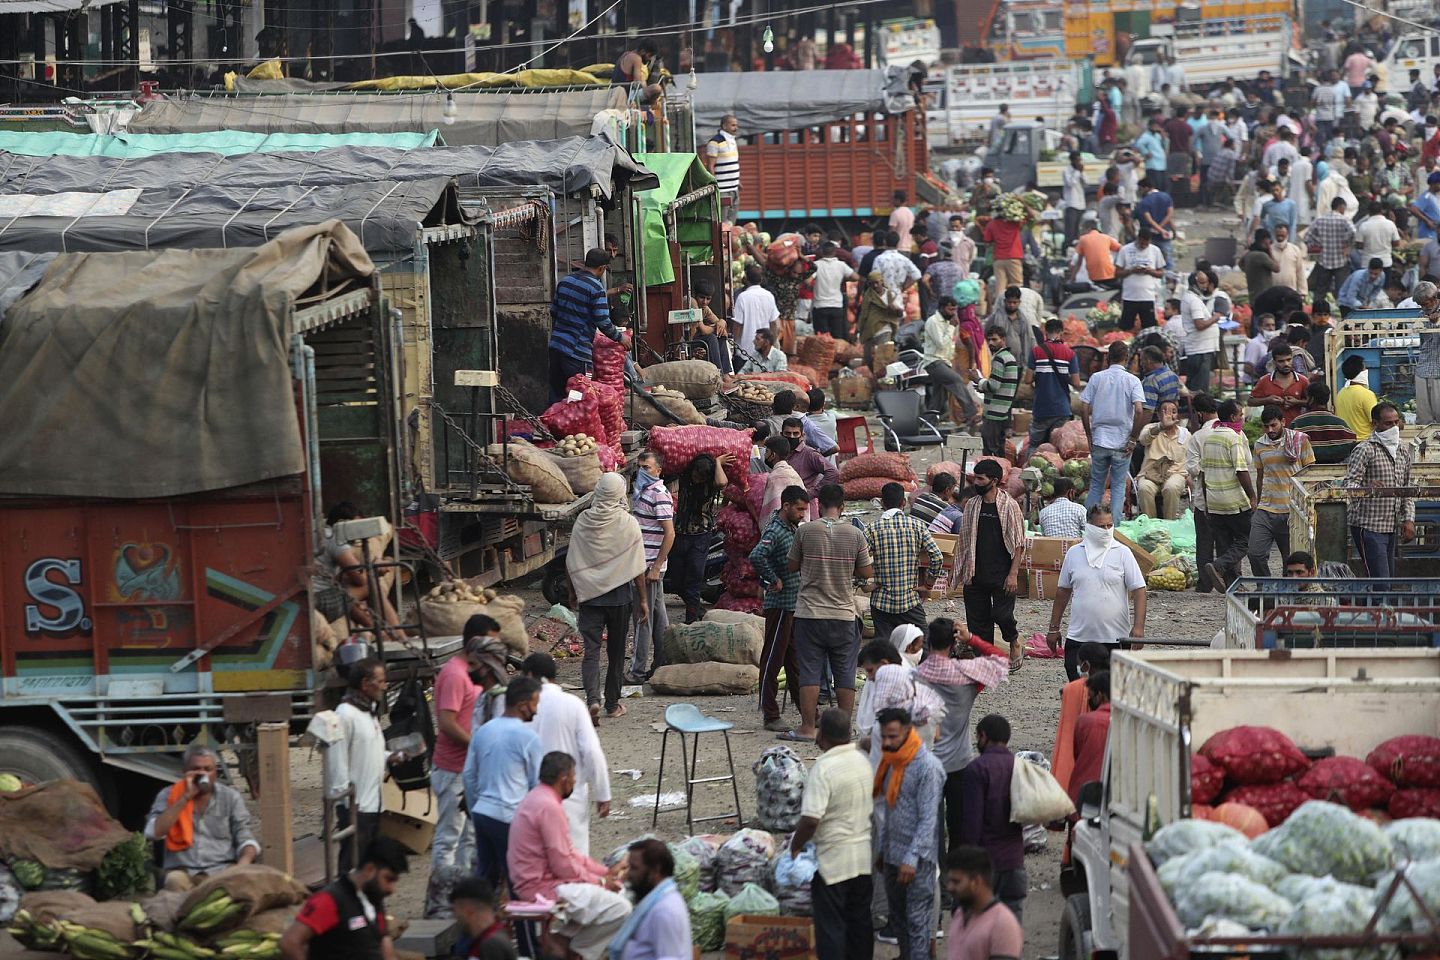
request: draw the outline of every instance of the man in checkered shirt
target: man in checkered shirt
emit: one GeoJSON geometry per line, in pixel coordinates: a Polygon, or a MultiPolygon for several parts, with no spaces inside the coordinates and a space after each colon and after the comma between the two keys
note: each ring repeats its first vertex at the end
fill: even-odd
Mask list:
{"type": "Polygon", "coordinates": [[[1336,197],[1331,203],[1331,210],[1317,218],[1305,232],[1304,237],[1307,246],[1321,248],[1314,256],[1316,264],[1309,277],[1308,286],[1313,302],[1319,302],[1332,290],[1338,291],[1339,285],[1348,273],[1349,253],[1355,237],[1354,225],[1346,214],[1346,203],[1344,197],[1336,197]]]}
{"type": "Polygon", "coordinates": [[[909,623],[924,630],[928,623],[919,592],[919,562],[923,553],[928,563],[928,575],[931,580],[942,570],[943,555],[923,522],[905,513],[905,490],[899,483],[887,483],[881,490],[883,513],[864,533],[874,560],[874,576],[876,587],[870,602],[876,638],[887,639],[896,626],[909,623]]]}
{"type": "MultiPolygon", "coordinates": [[[[1392,576],[1397,534],[1400,542],[1407,543],[1415,538],[1415,507],[1413,497],[1371,496],[1358,497],[1349,502],[1347,516],[1352,540],[1360,554],[1369,578],[1386,579],[1392,576]]],[[[1356,446],[1348,461],[1345,486],[1352,489],[1398,488],[1410,485],[1411,453],[1399,437],[1401,415],[1393,403],[1381,401],[1371,411],[1372,435],[1356,446]]]]}

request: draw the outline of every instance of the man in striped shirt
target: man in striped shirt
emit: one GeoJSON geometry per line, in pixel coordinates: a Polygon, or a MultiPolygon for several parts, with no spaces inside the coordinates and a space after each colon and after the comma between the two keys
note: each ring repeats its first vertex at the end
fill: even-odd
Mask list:
{"type": "Polygon", "coordinates": [[[1201,583],[1221,592],[1226,591],[1231,581],[1240,574],[1240,560],[1247,555],[1253,512],[1257,503],[1256,491],[1250,475],[1250,458],[1239,405],[1232,399],[1221,403],[1218,413],[1220,424],[1206,437],[1201,450],[1199,463],[1202,494],[1214,544],[1215,559],[1202,568],[1201,583]]]}
{"type": "Polygon", "coordinates": [[[990,377],[982,378],[978,370],[971,371],[978,389],[985,397],[981,435],[984,446],[984,455],[1004,457],[1006,435],[1021,374],[1017,358],[1010,352],[1004,328],[997,325],[990,325],[984,334],[991,353],[990,377]]]}
{"type": "Polygon", "coordinates": [[[647,449],[638,458],[634,492],[632,498],[632,512],[641,530],[647,568],[646,578],[649,617],[635,624],[635,652],[631,662],[631,674],[627,682],[643,683],[660,663],[660,643],[669,625],[664,600],[663,580],[669,553],[675,539],[673,498],[662,478],[663,464],[660,453],[647,449]]]}
{"type": "Polygon", "coordinates": [[[611,321],[606,290],[603,279],[612,258],[603,248],[593,248],[586,253],[583,264],[558,283],[550,309],[552,329],[548,344],[549,356],[550,402],[555,403],[567,394],[566,384],[573,375],[586,372],[592,361],[592,345],[595,333],[599,331],[616,342],[622,342],[622,335],[611,321]]]}
{"type": "Polygon", "coordinates": [[[719,131],[706,144],[704,159],[707,168],[716,179],[716,187],[720,200],[724,219],[731,224],[736,222],[740,184],[740,168],[738,154],[738,146],[735,135],[738,131],[738,119],[733,115],[727,114],[722,118],[719,131]]]}
{"type": "Polygon", "coordinates": [[[1345,463],[1357,442],[1356,434],[1345,421],[1330,410],[1331,390],[1324,382],[1313,381],[1306,387],[1308,411],[1295,419],[1290,426],[1308,437],[1313,451],[1316,463],[1331,464],[1345,463]]]}

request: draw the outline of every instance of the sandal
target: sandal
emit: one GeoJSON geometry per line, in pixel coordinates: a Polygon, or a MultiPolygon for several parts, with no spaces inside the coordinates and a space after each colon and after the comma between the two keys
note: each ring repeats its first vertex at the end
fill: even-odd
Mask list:
{"type": "Polygon", "coordinates": [[[606,712],[606,719],[618,719],[626,714],[626,708],[622,705],[617,705],[613,710],[606,712]]]}
{"type": "Polygon", "coordinates": [[[598,729],[600,720],[601,706],[599,703],[591,703],[588,707],[589,714],[593,725],[598,729]]]}

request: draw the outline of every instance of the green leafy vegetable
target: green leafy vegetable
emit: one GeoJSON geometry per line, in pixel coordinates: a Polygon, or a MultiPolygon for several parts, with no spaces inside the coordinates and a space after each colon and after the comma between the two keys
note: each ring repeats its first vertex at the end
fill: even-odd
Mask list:
{"type": "Polygon", "coordinates": [[[150,845],[140,833],[134,833],[126,840],[112,848],[103,859],[98,870],[97,895],[103,900],[130,898],[148,895],[154,892],[154,878],[149,868],[152,859],[150,845]]]}

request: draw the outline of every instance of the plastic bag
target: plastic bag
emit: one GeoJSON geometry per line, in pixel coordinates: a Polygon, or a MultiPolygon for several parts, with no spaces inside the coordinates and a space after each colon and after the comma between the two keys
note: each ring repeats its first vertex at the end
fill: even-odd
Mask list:
{"type": "Polygon", "coordinates": [[[1282,864],[1294,872],[1320,876],[1332,876],[1339,880],[1360,884],[1366,884],[1372,876],[1390,866],[1393,854],[1390,841],[1375,823],[1354,813],[1344,806],[1327,802],[1311,800],[1303,804],[1281,825],[1258,837],[1252,844],[1253,850],[1282,864]]]}
{"type": "Polygon", "coordinates": [[[1271,888],[1288,875],[1288,870],[1282,865],[1251,850],[1247,847],[1222,844],[1170,859],[1157,870],[1157,876],[1166,892],[1173,899],[1182,891],[1193,884],[1205,873],[1218,872],[1239,875],[1271,888]]]}
{"type": "Polygon", "coordinates": [[[741,890],[729,900],[724,909],[724,917],[726,922],[737,916],[747,915],[760,916],[779,916],[780,906],[776,898],[757,883],[750,882],[745,884],[741,890]]]}
{"type": "Polygon", "coordinates": [[[1075,812],[1075,807],[1067,794],[1050,772],[1040,765],[1017,756],[1010,784],[1011,822],[1023,824],[1044,824],[1063,819],[1075,812]]]}
{"type": "Polygon", "coordinates": [[[1275,930],[1290,917],[1294,907],[1291,902],[1258,883],[1238,874],[1210,872],[1199,876],[1194,883],[1182,891],[1175,905],[1178,918],[1188,927],[1196,926],[1211,917],[1234,921],[1252,929],[1275,930]]]}
{"type": "Polygon", "coordinates": [[[688,902],[692,936],[696,945],[704,952],[719,951],[724,945],[725,937],[726,907],[730,899],[723,893],[713,893],[701,892],[688,902]]]}
{"type": "MultiPolygon", "coordinates": [[[[1387,906],[1381,920],[1381,929],[1388,932],[1422,931],[1431,929],[1414,897],[1402,887],[1387,906]]],[[[1410,864],[1406,876],[1432,913],[1440,912],[1440,859],[1410,864]]],[[[1386,890],[1393,879],[1393,874],[1386,872],[1376,885],[1377,892],[1386,890]]]]}
{"type": "Polygon", "coordinates": [[[697,860],[681,844],[670,843],[666,845],[670,851],[674,864],[672,877],[684,898],[688,903],[699,891],[699,868],[697,860]]]}
{"type": "Polygon", "coordinates": [[[755,777],[757,801],[757,821],[764,829],[779,832],[793,831],[799,823],[801,802],[806,778],[806,770],[800,757],[789,746],[777,745],[766,749],[752,765],[752,771],[755,777]]]}
{"type": "Polygon", "coordinates": [[[718,849],[716,861],[716,889],[728,896],[734,896],[748,883],[762,884],[769,872],[770,863],[775,853],[775,839],[768,831],[746,828],[736,832],[718,849]]]}
{"type": "Polygon", "coordinates": [[[797,857],[790,856],[788,841],[774,862],[772,885],[783,916],[810,916],[812,912],[811,882],[819,867],[814,842],[808,842],[797,857]]]}
{"type": "Polygon", "coordinates": [[[698,870],[698,887],[701,892],[713,893],[715,889],[715,869],[716,855],[720,845],[727,838],[717,835],[695,835],[680,841],[677,846],[695,859],[698,870]]]}
{"type": "Polygon", "coordinates": [[[1210,821],[1186,819],[1176,821],[1159,829],[1145,846],[1146,851],[1157,868],[1172,858],[1218,845],[1245,846],[1248,842],[1243,833],[1227,825],[1210,821]]]}
{"type": "Polygon", "coordinates": [[[1193,555],[1197,552],[1193,513],[1187,509],[1179,518],[1170,521],[1146,517],[1116,523],[1116,531],[1148,550],[1152,549],[1147,541],[1158,544],[1168,538],[1171,555],[1193,555]]]}
{"type": "MultiPolygon", "coordinates": [[[[1374,912],[1375,900],[1372,891],[1337,883],[1329,887],[1313,888],[1304,899],[1292,900],[1295,910],[1280,925],[1276,932],[1282,935],[1306,935],[1315,936],[1357,934],[1364,930],[1374,912]]],[[[1299,948],[1294,953],[1296,960],[1376,960],[1389,955],[1389,951],[1381,948],[1299,948]]]]}
{"type": "Polygon", "coordinates": [[[1428,818],[1408,818],[1394,821],[1382,829],[1392,846],[1396,860],[1407,860],[1416,861],[1440,859],[1440,821],[1428,818]]]}

